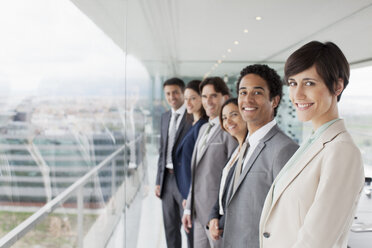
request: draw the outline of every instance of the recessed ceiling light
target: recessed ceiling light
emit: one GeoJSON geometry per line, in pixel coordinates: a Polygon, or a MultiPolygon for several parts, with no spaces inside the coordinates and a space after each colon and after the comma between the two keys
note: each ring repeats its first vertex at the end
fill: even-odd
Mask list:
{"type": "Polygon", "coordinates": [[[214,64],[215,67],[219,67],[218,66],[217,62],[216,64],[214,64]]]}
{"type": "Polygon", "coordinates": [[[222,60],[220,60],[216,61],[220,64],[222,63],[222,60]]]}
{"type": "Polygon", "coordinates": [[[257,16],[256,19],[258,21],[262,20],[262,17],[261,16],[257,16]]]}
{"type": "Polygon", "coordinates": [[[224,55],[222,55],[222,58],[226,58],[226,56],[224,55]]]}
{"type": "Polygon", "coordinates": [[[231,53],[229,52],[233,51],[229,48],[228,50],[227,48],[227,52],[231,53]]]}
{"type": "Polygon", "coordinates": [[[234,44],[237,45],[240,43],[238,41],[234,41],[234,44]]]}
{"type": "Polygon", "coordinates": [[[244,29],[243,33],[244,31],[244,33],[248,33],[248,29],[244,29]]]}

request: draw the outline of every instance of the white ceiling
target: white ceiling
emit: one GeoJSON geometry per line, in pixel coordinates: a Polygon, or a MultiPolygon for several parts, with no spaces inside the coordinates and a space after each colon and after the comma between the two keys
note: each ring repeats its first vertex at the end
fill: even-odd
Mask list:
{"type": "Polygon", "coordinates": [[[267,63],[277,69],[281,70],[286,59],[295,49],[311,40],[334,41],[344,52],[349,61],[354,67],[372,64],[372,0],[255,0],[116,0],[71,0],[117,44],[126,52],[134,55],[142,61],[153,74],[161,68],[176,76],[200,77],[209,72],[213,75],[221,76],[225,75],[234,76],[245,66],[252,63],[267,63]],[[256,21],[256,16],[261,16],[262,20],[256,21]],[[214,67],[218,60],[222,60],[218,66],[214,67]],[[239,41],[238,45],[234,45],[234,41],[239,41]],[[248,29],[248,33],[244,33],[244,29],[248,29]],[[231,52],[226,51],[230,48],[231,52]]]}

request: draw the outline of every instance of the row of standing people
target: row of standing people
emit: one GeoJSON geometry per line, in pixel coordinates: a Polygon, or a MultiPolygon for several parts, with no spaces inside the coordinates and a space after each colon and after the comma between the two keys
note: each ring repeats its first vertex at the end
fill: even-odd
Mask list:
{"type": "Polygon", "coordinates": [[[243,69],[237,83],[238,99],[229,99],[229,89],[220,77],[209,77],[201,81],[192,81],[185,87],[181,79],[173,78],[166,81],[163,88],[166,98],[172,109],[162,115],[160,148],[155,193],[162,201],[167,247],[181,247],[181,224],[187,232],[188,247],[251,247],[256,248],[321,247],[346,248],[349,230],[364,182],[364,172],[360,153],[339,116],[337,104],[343,91],[348,84],[350,71],[348,62],[340,49],[331,42],[323,43],[314,41],[305,45],[293,53],[286,61],[284,81],[289,87],[290,98],[300,121],[311,121],[314,133],[299,147],[276,124],[275,118],[282,96],[282,81],[276,71],[266,65],[250,65],[243,69]]]}

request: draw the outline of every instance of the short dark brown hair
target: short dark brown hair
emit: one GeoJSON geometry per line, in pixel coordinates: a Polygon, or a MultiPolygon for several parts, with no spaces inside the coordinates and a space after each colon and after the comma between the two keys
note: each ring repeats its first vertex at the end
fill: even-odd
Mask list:
{"type": "Polygon", "coordinates": [[[184,92],[185,88],[185,84],[184,81],[178,78],[174,77],[175,78],[171,78],[167,80],[163,83],[163,90],[165,86],[172,85],[176,85],[180,87],[182,92],[184,92]]]}
{"type": "Polygon", "coordinates": [[[279,105],[283,94],[282,91],[283,84],[280,77],[276,71],[268,66],[264,64],[253,64],[255,65],[250,65],[246,67],[240,72],[240,76],[238,80],[236,88],[237,88],[237,93],[239,96],[239,89],[240,83],[244,76],[245,76],[249,74],[254,74],[259,76],[265,80],[270,92],[270,99],[271,101],[273,97],[279,96],[280,98],[277,106],[274,110],[274,116],[276,116],[279,105]]]}
{"type": "MultiPolygon", "coordinates": [[[[343,79],[345,89],[349,82],[350,70],[349,64],[343,53],[338,46],[331,42],[322,43],[318,41],[311,41],[300,48],[290,55],[286,62],[284,70],[285,74],[285,82],[288,83],[288,78],[304,71],[308,69],[314,65],[318,74],[324,81],[330,93],[335,95],[335,85],[340,78],[343,79]]],[[[339,101],[341,97],[342,91],[336,100],[339,101]]]]}
{"type": "Polygon", "coordinates": [[[222,95],[226,95],[230,96],[230,92],[229,89],[223,79],[219,77],[207,77],[209,78],[205,78],[201,83],[199,87],[200,87],[200,92],[202,92],[202,89],[207,85],[212,85],[214,86],[214,90],[218,93],[221,93],[222,95]]]}

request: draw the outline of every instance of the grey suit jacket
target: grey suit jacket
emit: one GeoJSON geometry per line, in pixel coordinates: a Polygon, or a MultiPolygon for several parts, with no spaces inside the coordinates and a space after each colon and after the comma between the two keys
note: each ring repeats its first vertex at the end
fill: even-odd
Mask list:
{"type": "MultiPolygon", "coordinates": [[[[168,133],[169,125],[171,117],[171,110],[164,113],[161,118],[161,126],[159,154],[158,163],[158,169],[156,179],[156,185],[160,185],[160,198],[162,197],[162,193],[164,177],[165,171],[167,150],[168,138],[168,133]]],[[[185,114],[184,114],[176,133],[175,141],[172,150],[172,160],[174,161],[175,154],[176,148],[191,127],[192,125],[192,116],[187,117],[188,115],[185,109],[185,114]]]]}
{"type": "Polygon", "coordinates": [[[208,122],[201,127],[195,146],[191,162],[192,176],[192,186],[187,200],[186,209],[191,209],[193,217],[197,217],[205,226],[209,221],[209,216],[210,212],[213,207],[215,202],[218,197],[219,187],[223,168],[225,165],[227,160],[235,149],[237,145],[237,141],[220,127],[215,131],[206,144],[206,147],[201,155],[199,160],[197,160],[198,154],[198,144],[205,131],[208,126],[208,122]]]}
{"type": "Polygon", "coordinates": [[[236,191],[232,193],[233,187],[233,183],[230,184],[226,206],[225,219],[225,224],[223,242],[225,248],[232,247],[237,248],[242,247],[259,248],[259,227],[260,217],[266,196],[275,178],[282,168],[298,148],[297,144],[285,134],[275,125],[258,144],[248,161],[239,179],[236,191]]]}

